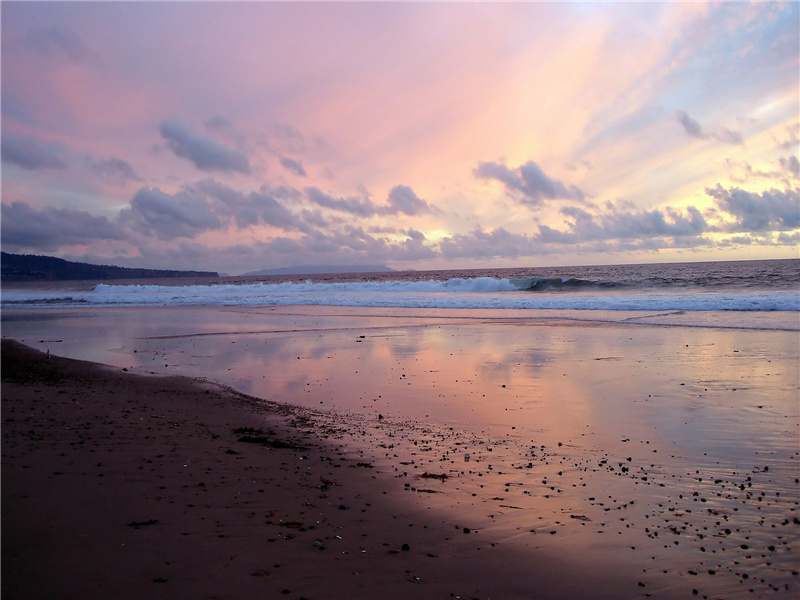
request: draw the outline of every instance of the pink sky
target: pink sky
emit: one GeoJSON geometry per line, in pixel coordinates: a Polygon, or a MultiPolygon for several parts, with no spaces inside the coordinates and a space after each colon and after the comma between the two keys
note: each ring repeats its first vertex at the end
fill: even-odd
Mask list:
{"type": "Polygon", "coordinates": [[[302,264],[385,264],[394,268],[445,268],[797,257],[800,238],[800,100],[798,3],[230,3],[2,2],[2,250],[132,266],[203,269],[231,273],[302,264]]]}

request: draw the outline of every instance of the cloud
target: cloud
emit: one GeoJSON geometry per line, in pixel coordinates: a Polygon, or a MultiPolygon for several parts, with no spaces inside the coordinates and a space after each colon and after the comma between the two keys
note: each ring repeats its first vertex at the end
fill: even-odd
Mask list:
{"type": "MultiPolygon", "coordinates": [[[[280,200],[281,196],[296,197],[289,188],[279,188],[274,191],[263,185],[259,191],[246,194],[210,179],[207,179],[187,187],[186,189],[207,199],[212,205],[216,214],[222,217],[232,218],[238,227],[243,228],[263,223],[285,230],[294,230],[307,231],[308,227],[302,218],[298,217],[285,207],[280,200]]],[[[312,220],[317,217],[309,211],[308,215],[312,220]]]]}
{"type": "Polygon", "coordinates": [[[396,185],[389,192],[386,205],[377,205],[369,197],[359,198],[352,197],[344,198],[337,198],[324,193],[316,187],[310,187],[305,190],[309,200],[320,206],[361,217],[370,217],[378,215],[395,215],[400,213],[412,216],[436,211],[425,200],[418,197],[411,187],[403,185],[396,185]]]}
{"type": "Polygon", "coordinates": [[[283,167],[297,175],[302,177],[306,177],[306,173],[301,163],[295,160],[288,157],[282,156],[280,159],[280,163],[283,167]]]}
{"type": "Polygon", "coordinates": [[[14,164],[28,170],[45,169],[64,169],[67,165],[58,157],[59,151],[54,145],[40,143],[35,139],[27,137],[19,137],[9,134],[2,134],[1,153],[3,162],[14,164]]]}
{"type": "Polygon", "coordinates": [[[742,145],[744,142],[741,132],[730,130],[726,128],[720,128],[719,130],[711,132],[710,136],[715,139],[724,143],[734,145],[742,145]]]}
{"type": "Polygon", "coordinates": [[[54,26],[48,29],[40,30],[29,30],[23,39],[23,44],[27,47],[32,49],[45,56],[59,55],[64,56],[73,61],[78,62],[83,60],[89,56],[89,52],[76,32],[54,26]]]}
{"type": "Polygon", "coordinates": [[[779,162],[782,168],[790,173],[792,177],[796,178],[800,178],[800,162],[796,156],[792,155],[785,158],[780,158],[779,162]]]}
{"type": "Polygon", "coordinates": [[[703,132],[702,127],[699,122],[693,119],[684,111],[678,111],[677,113],[678,119],[687,134],[698,139],[706,139],[707,135],[703,132]]]}
{"type": "Polygon", "coordinates": [[[360,227],[346,227],[341,230],[335,231],[324,231],[315,230],[311,232],[300,241],[303,253],[310,254],[337,254],[343,263],[350,261],[388,261],[393,260],[400,261],[429,259],[437,256],[435,249],[425,245],[421,239],[407,239],[401,242],[392,242],[385,238],[373,236],[360,227]]]}
{"type": "Polygon", "coordinates": [[[741,132],[733,131],[723,127],[718,128],[710,132],[706,132],[698,121],[694,119],[685,111],[677,111],[677,118],[683,127],[685,132],[690,136],[699,139],[715,139],[724,143],[735,145],[744,144],[741,132]]]}
{"type": "Polygon", "coordinates": [[[477,228],[466,234],[454,234],[441,240],[439,244],[439,250],[442,256],[449,259],[460,258],[484,258],[530,256],[542,253],[543,247],[537,248],[532,238],[525,234],[512,233],[501,227],[499,227],[489,232],[477,228]]]}
{"type": "Polygon", "coordinates": [[[715,199],[717,207],[734,218],[734,223],[728,225],[728,230],[734,232],[756,232],[790,230],[800,227],[800,195],[797,190],[789,190],[781,191],[772,189],[759,193],[750,192],[737,188],[723,189],[718,183],[715,188],[706,188],[706,193],[715,199]]]}
{"type": "Polygon", "coordinates": [[[128,162],[118,158],[113,157],[109,159],[94,160],[89,162],[89,168],[95,175],[108,182],[119,187],[124,187],[130,181],[142,181],[142,179],[128,162]]]}
{"type": "Polygon", "coordinates": [[[277,146],[287,152],[302,153],[306,151],[307,147],[303,134],[295,127],[289,124],[283,123],[273,123],[271,130],[272,135],[277,143],[277,146]]]}
{"type": "Polygon", "coordinates": [[[529,161],[517,168],[511,169],[505,165],[494,162],[480,162],[474,170],[474,176],[483,179],[492,179],[502,182],[508,190],[523,194],[519,201],[531,206],[541,206],[548,200],[570,200],[584,202],[585,198],[584,192],[576,186],[567,184],[547,176],[538,164],[533,161],[529,161]]]}
{"type": "Polygon", "coordinates": [[[308,187],[305,190],[310,201],[322,207],[351,214],[360,217],[370,217],[379,213],[380,208],[367,198],[360,199],[352,197],[346,198],[337,198],[324,193],[319,188],[313,187],[308,187]]]}
{"type": "Polygon", "coordinates": [[[230,120],[220,115],[215,115],[204,122],[204,124],[207,129],[233,129],[233,125],[230,120]]]}
{"type": "Polygon", "coordinates": [[[2,204],[2,217],[1,222],[3,247],[11,250],[26,249],[33,249],[45,251],[54,251],[66,245],[85,245],[92,240],[124,239],[124,232],[119,226],[105,217],[93,216],[89,212],[49,207],[38,210],[23,202],[14,202],[10,204],[2,204]]]}
{"type": "Polygon", "coordinates": [[[120,212],[121,220],[146,235],[154,235],[160,239],[167,240],[180,237],[191,238],[204,231],[222,228],[222,223],[207,200],[191,192],[181,191],[174,195],[169,195],[156,188],[140,188],[131,200],[130,207],[120,212]]]}
{"type": "Polygon", "coordinates": [[[784,245],[790,245],[795,246],[800,245],[800,232],[795,232],[790,234],[783,232],[779,234],[777,239],[778,243],[784,245]]]}
{"type": "Polygon", "coordinates": [[[250,166],[247,158],[244,154],[226,147],[213,138],[196,133],[189,125],[175,120],[167,120],[160,125],[160,133],[174,153],[179,156],[191,160],[200,171],[231,171],[246,174],[250,173],[250,166]]]}
{"type": "MultiPolygon", "coordinates": [[[[683,214],[669,207],[663,210],[656,209],[648,211],[620,211],[613,208],[610,212],[595,216],[581,208],[569,206],[561,209],[561,214],[571,219],[567,224],[568,230],[564,231],[556,229],[544,224],[540,225],[536,240],[544,243],[559,244],[583,244],[587,242],[618,241],[629,241],[634,240],[642,243],[663,238],[681,238],[681,246],[691,246],[708,243],[701,236],[712,229],[697,208],[689,206],[683,214]]],[[[663,241],[653,246],[664,246],[663,241]]]]}
{"type": "Polygon", "coordinates": [[[384,210],[388,214],[402,213],[411,216],[431,212],[431,208],[427,202],[417,196],[411,187],[403,185],[396,185],[390,191],[388,197],[388,207],[384,210]]]}

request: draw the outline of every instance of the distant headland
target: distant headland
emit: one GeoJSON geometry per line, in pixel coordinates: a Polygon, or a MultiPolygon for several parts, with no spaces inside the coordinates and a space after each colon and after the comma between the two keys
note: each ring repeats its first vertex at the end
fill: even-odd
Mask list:
{"type": "Polygon", "coordinates": [[[54,257],[33,255],[22,255],[3,252],[0,255],[0,280],[7,282],[32,281],[95,280],[198,277],[219,277],[217,272],[171,270],[132,268],[74,262],[54,257]]]}

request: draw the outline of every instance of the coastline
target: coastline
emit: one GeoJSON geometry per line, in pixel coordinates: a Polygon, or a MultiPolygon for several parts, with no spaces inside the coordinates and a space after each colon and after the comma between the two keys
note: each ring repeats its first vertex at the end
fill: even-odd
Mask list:
{"type": "MultiPolygon", "coordinates": [[[[24,582],[38,581],[43,570],[78,582],[80,596],[100,588],[117,597],[174,597],[177,586],[191,597],[259,597],[289,590],[288,597],[331,598],[346,596],[512,598],[672,598],[773,597],[776,591],[792,595],[798,588],[798,430],[796,333],[525,320],[444,314],[274,307],[262,309],[124,309],[41,313],[44,321],[4,322],[4,333],[55,354],[90,352],[105,368],[38,356],[39,364],[87,368],[90,375],[27,386],[3,380],[3,523],[16,522],[14,514],[32,514],[25,527],[59,537],[74,563],[61,565],[61,550],[42,561],[40,548],[28,551],[24,582]],[[238,427],[268,430],[300,448],[270,448],[238,441],[238,427]],[[92,548],[77,545],[80,523],[99,521],[92,548]],[[80,566],[99,557],[108,562],[109,582],[80,566]],[[19,420],[9,399],[17,398],[26,420],[19,420]],[[75,403],[93,400],[92,418],[75,403]],[[109,589],[118,578],[132,589],[109,589]],[[135,548],[136,562],[123,553],[135,548]]],[[[4,526],[4,583],[11,553],[4,526]]]]}

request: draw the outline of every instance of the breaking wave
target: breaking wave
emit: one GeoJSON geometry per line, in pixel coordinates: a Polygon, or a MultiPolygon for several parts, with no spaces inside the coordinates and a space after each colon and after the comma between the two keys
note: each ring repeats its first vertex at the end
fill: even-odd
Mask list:
{"type": "Polygon", "coordinates": [[[800,294],[793,290],[668,290],[661,286],[644,288],[617,283],[575,278],[534,278],[512,279],[487,277],[449,279],[321,282],[279,282],[220,283],[197,285],[117,285],[101,283],[87,290],[2,290],[2,305],[93,306],[217,306],[314,305],[413,308],[527,309],[660,311],[800,311],[800,294]]]}

